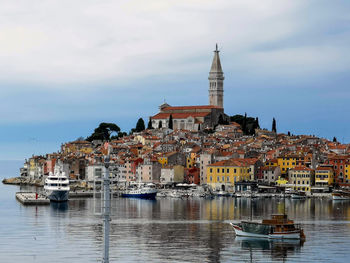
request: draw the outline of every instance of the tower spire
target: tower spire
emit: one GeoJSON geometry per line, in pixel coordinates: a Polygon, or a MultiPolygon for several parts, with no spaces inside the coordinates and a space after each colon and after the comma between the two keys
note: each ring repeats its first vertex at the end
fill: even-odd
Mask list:
{"type": "Polygon", "coordinates": [[[216,49],[214,51],[214,57],[213,59],[211,68],[210,73],[223,73],[222,70],[219,54],[220,51],[218,49],[218,44],[216,44],[216,49]]]}
{"type": "Polygon", "coordinates": [[[209,104],[215,106],[217,106],[223,108],[223,85],[224,75],[222,70],[221,63],[219,55],[218,45],[216,42],[216,47],[214,51],[214,55],[211,67],[209,74],[209,104]]]}

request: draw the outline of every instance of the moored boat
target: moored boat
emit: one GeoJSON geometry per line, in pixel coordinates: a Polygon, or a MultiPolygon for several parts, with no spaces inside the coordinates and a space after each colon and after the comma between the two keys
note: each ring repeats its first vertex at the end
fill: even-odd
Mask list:
{"type": "Polygon", "coordinates": [[[350,200],[350,192],[348,191],[341,190],[337,190],[332,193],[332,199],[335,200],[350,200]]]}
{"type": "Polygon", "coordinates": [[[241,223],[237,224],[230,223],[234,230],[236,235],[239,236],[258,238],[281,239],[295,239],[304,240],[305,236],[302,228],[298,224],[294,224],[294,221],[287,218],[287,215],[283,214],[275,214],[277,215],[272,215],[272,219],[266,219],[261,222],[262,223],[250,221],[242,221],[241,223]]]}
{"type": "Polygon", "coordinates": [[[294,199],[304,199],[306,198],[306,194],[305,192],[295,191],[297,192],[292,192],[291,194],[291,198],[294,199]]]}
{"type": "Polygon", "coordinates": [[[47,197],[50,201],[59,202],[61,202],[68,201],[70,188],[69,185],[69,180],[65,174],[65,173],[61,171],[57,166],[57,168],[55,167],[54,175],[50,172],[48,176],[45,180],[44,190],[47,197]]]}
{"type": "Polygon", "coordinates": [[[148,199],[155,199],[158,191],[155,188],[153,184],[148,184],[146,185],[140,185],[136,188],[132,188],[127,190],[120,195],[123,197],[135,198],[148,199]]]}

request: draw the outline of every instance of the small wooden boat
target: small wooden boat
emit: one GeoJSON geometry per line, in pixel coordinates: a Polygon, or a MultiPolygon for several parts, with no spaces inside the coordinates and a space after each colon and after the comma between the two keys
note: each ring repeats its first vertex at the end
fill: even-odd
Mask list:
{"type": "Polygon", "coordinates": [[[302,228],[298,224],[294,224],[294,221],[287,218],[287,215],[283,214],[275,214],[277,215],[272,215],[272,219],[264,219],[261,223],[250,221],[243,221],[239,224],[230,223],[234,229],[236,236],[250,237],[257,238],[280,239],[294,239],[305,240],[305,236],[302,228]]]}

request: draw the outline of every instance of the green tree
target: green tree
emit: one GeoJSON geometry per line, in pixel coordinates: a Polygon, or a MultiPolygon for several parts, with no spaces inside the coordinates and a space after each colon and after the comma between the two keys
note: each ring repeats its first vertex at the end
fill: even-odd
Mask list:
{"type": "Polygon", "coordinates": [[[148,121],[147,129],[153,129],[152,125],[152,121],[150,117],[149,119],[149,123],[148,121]]]}
{"type": "Polygon", "coordinates": [[[273,119],[272,124],[272,131],[276,133],[277,133],[276,125],[276,121],[274,117],[273,119]]]}
{"type": "Polygon", "coordinates": [[[337,138],[335,137],[333,137],[333,142],[337,142],[337,138]]]}
{"type": "Polygon", "coordinates": [[[173,119],[172,114],[170,114],[168,127],[169,129],[173,129],[173,119]]]}
{"type": "Polygon", "coordinates": [[[135,130],[136,132],[140,132],[144,130],[145,130],[145,124],[143,119],[141,118],[139,118],[137,122],[135,130]]]}
{"type": "Polygon", "coordinates": [[[230,116],[230,120],[231,122],[235,122],[241,125],[241,128],[244,134],[248,135],[252,135],[255,133],[255,129],[257,126],[257,124],[259,128],[258,118],[248,117],[247,116],[246,112],[245,115],[238,115],[230,116]]]}
{"type": "Polygon", "coordinates": [[[260,129],[259,121],[258,117],[256,117],[255,122],[255,127],[259,129],[260,129]]]}
{"type": "Polygon", "coordinates": [[[109,140],[112,133],[116,133],[120,132],[120,127],[113,123],[100,123],[99,125],[94,131],[86,140],[90,141],[97,140],[109,140]]]}
{"type": "Polygon", "coordinates": [[[291,134],[289,130],[288,132],[288,136],[291,136],[291,134]]]}

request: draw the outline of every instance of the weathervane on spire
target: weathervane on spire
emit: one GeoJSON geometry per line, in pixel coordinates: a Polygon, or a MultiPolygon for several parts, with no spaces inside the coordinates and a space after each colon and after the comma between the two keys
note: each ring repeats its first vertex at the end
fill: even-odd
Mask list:
{"type": "Polygon", "coordinates": [[[219,52],[218,48],[218,44],[216,42],[216,50],[213,52],[219,52]]]}

